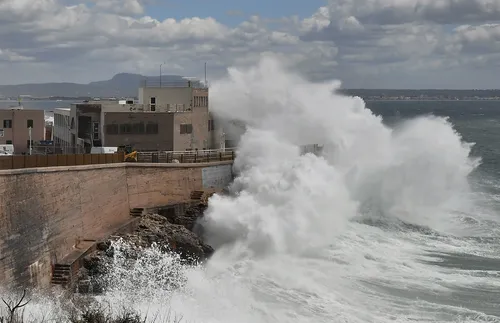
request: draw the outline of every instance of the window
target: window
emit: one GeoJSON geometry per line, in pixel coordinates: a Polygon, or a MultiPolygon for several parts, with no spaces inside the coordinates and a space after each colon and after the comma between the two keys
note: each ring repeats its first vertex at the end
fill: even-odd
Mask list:
{"type": "Polygon", "coordinates": [[[214,129],[214,120],[208,120],[208,131],[213,131],[214,129]]]}
{"type": "Polygon", "coordinates": [[[12,128],[12,120],[4,120],[3,123],[3,128],[12,128]]]}
{"type": "Polygon", "coordinates": [[[146,134],[158,134],[158,124],[156,123],[148,123],[146,126],[146,134]]]}
{"type": "Polygon", "coordinates": [[[191,134],[192,132],[192,124],[181,124],[180,127],[180,134],[191,134]]]}
{"type": "Polygon", "coordinates": [[[27,128],[31,128],[29,127],[33,128],[33,120],[32,119],[28,119],[27,122],[27,128]]]}
{"type": "Polygon", "coordinates": [[[29,141],[31,140],[27,140],[27,148],[30,148],[30,143],[31,145],[32,149],[33,147],[33,140],[29,141]]]}
{"type": "Polygon", "coordinates": [[[109,135],[117,135],[119,132],[119,128],[117,124],[110,124],[106,125],[106,133],[109,135]]]}
{"type": "Polygon", "coordinates": [[[99,124],[98,122],[94,122],[93,125],[93,140],[99,140],[99,124]]]}
{"type": "Polygon", "coordinates": [[[132,128],[131,124],[121,124],[120,127],[120,134],[131,134],[132,132],[132,128]]]}
{"type": "Polygon", "coordinates": [[[12,140],[6,140],[6,144],[12,144],[12,140]]]}
{"type": "Polygon", "coordinates": [[[204,96],[195,96],[194,99],[194,106],[197,107],[207,107],[208,105],[208,97],[204,96]]]}
{"type": "Polygon", "coordinates": [[[141,123],[136,123],[132,125],[132,133],[135,134],[144,134],[145,132],[145,126],[143,122],[139,122],[141,123]]]}
{"type": "Polygon", "coordinates": [[[156,99],[155,97],[151,97],[150,100],[150,110],[152,111],[156,111],[156,99]]]}

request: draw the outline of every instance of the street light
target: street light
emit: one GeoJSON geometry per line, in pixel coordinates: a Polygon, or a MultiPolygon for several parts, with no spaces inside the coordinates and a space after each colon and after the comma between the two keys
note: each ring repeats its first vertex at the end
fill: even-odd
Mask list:
{"type": "Polygon", "coordinates": [[[165,63],[164,61],[161,65],[160,63],[160,89],[162,86],[162,65],[166,64],[165,63]]]}
{"type": "Polygon", "coordinates": [[[32,127],[29,127],[29,155],[32,155],[32,127]]]}

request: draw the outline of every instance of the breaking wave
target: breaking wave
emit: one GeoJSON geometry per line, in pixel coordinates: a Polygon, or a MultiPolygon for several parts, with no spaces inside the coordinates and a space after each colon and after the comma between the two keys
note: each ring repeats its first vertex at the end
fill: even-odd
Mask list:
{"type": "Polygon", "coordinates": [[[176,257],[154,248],[147,251],[132,267],[124,265],[119,251],[115,256],[112,289],[99,299],[117,309],[125,305],[154,316],[160,322],[173,311],[187,322],[313,322],[498,322],[500,304],[491,297],[500,287],[500,279],[494,272],[500,249],[489,229],[498,222],[485,222],[482,214],[489,213],[478,204],[468,181],[471,173],[479,164],[479,160],[470,157],[471,144],[464,142],[446,118],[427,116],[405,121],[392,128],[385,126],[380,118],[367,109],[361,98],[337,95],[338,82],[313,83],[284,69],[276,60],[265,58],[249,69],[230,68],[227,78],[215,83],[211,89],[211,110],[221,118],[241,121],[247,126],[240,140],[234,168],[238,175],[228,196],[213,195],[203,221],[205,240],[218,249],[206,265],[191,267],[180,265],[176,257]],[[460,267],[449,260],[452,255],[466,255],[488,259],[493,264],[479,269],[465,261],[460,267]],[[301,145],[320,144],[324,146],[322,155],[301,154],[301,145]],[[491,235],[487,242],[476,237],[491,235]],[[178,280],[172,289],[172,277],[178,280]]]}

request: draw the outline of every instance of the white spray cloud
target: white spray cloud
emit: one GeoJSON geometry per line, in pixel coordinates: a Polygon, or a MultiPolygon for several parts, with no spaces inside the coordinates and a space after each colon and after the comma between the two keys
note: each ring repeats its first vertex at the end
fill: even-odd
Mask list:
{"type": "Polygon", "coordinates": [[[235,197],[213,197],[205,218],[208,242],[216,246],[230,242],[235,249],[250,251],[259,254],[263,251],[291,252],[330,243],[335,235],[357,214],[393,217],[417,224],[433,226],[448,221],[438,218],[442,211],[456,201],[460,194],[468,190],[467,176],[474,169],[475,163],[469,159],[470,146],[465,143],[444,118],[428,117],[415,119],[395,130],[386,127],[380,118],[367,109],[360,98],[343,96],[334,93],[340,82],[314,84],[286,70],[273,58],[263,58],[258,66],[247,69],[230,68],[227,78],[216,83],[211,90],[211,109],[224,118],[242,120],[248,127],[239,144],[235,168],[240,173],[232,189],[239,194],[235,197]],[[325,153],[323,157],[299,154],[299,145],[312,143],[325,144],[325,153]]]}

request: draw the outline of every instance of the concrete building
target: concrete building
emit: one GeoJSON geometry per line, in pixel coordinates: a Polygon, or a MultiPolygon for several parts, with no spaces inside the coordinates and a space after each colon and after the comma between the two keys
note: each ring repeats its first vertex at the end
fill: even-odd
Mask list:
{"type": "Polygon", "coordinates": [[[58,108],[54,110],[54,120],[53,137],[55,148],[56,153],[62,153],[66,154],[71,153],[83,153],[83,146],[79,150],[77,146],[76,141],[75,123],[71,116],[71,108],[58,108]]]}
{"type": "Polygon", "coordinates": [[[31,127],[31,143],[32,147],[38,142],[45,140],[45,125],[44,110],[29,110],[21,108],[11,108],[13,109],[0,110],[0,120],[2,120],[0,131],[0,144],[14,144],[14,154],[21,154],[29,152],[30,142],[29,128],[31,127]]]}
{"type": "Polygon", "coordinates": [[[113,147],[121,145],[130,145],[135,149],[145,151],[154,151],[158,150],[175,151],[213,149],[219,149],[224,141],[222,134],[222,129],[218,129],[209,112],[208,103],[208,88],[194,87],[190,81],[182,84],[142,84],[139,89],[138,104],[132,100],[118,101],[97,101],[73,104],[66,110],[57,109],[54,113],[61,115],[60,122],[64,121],[63,125],[59,127],[57,121],[54,132],[55,143],[62,142],[76,151],[90,151],[91,147],[113,147]]]}

